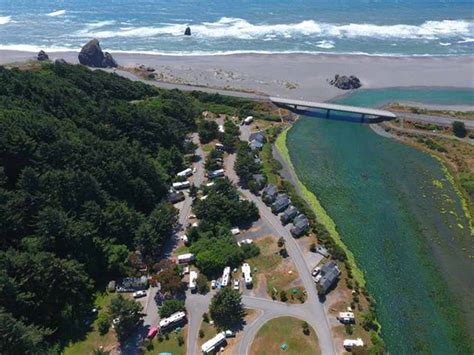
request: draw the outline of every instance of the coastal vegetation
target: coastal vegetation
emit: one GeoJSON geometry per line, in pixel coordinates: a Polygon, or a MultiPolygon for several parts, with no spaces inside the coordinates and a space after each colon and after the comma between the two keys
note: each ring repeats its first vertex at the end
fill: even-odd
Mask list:
{"type": "MultiPolygon", "coordinates": [[[[57,353],[72,340],[82,339],[90,328],[95,316],[91,314],[96,290],[104,289],[109,280],[138,273],[131,257],[138,251],[149,266],[158,262],[163,245],[172,234],[177,212],[166,200],[169,187],[176,173],[185,168],[189,149],[186,136],[197,129],[196,118],[203,109],[214,104],[225,105],[234,111],[254,109],[246,103],[201,93],[183,93],[176,90],[165,91],[111,74],[59,62],[31,67],[35,70],[6,69],[0,66],[0,264],[0,318],[4,332],[0,340],[1,353],[9,354],[14,349],[23,353],[57,353]]],[[[208,229],[212,229],[225,220],[229,224],[255,217],[256,207],[246,201],[239,202],[234,191],[228,189],[221,199],[212,195],[199,213],[201,217],[210,221],[208,229]],[[219,212],[221,220],[209,219],[205,207],[219,212]],[[222,210],[220,203],[228,205],[222,210]]],[[[100,327],[104,332],[107,324],[102,318],[100,327]]],[[[119,299],[118,304],[129,305],[119,299]]],[[[126,337],[127,328],[121,336],[126,337]]]]}

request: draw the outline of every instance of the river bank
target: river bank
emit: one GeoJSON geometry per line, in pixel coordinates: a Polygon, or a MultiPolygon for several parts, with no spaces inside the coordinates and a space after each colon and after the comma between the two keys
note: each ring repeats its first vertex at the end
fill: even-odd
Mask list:
{"type": "MultiPolygon", "coordinates": [[[[328,81],[334,78],[334,74],[355,75],[360,78],[364,89],[377,89],[391,87],[426,86],[474,88],[474,77],[467,74],[472,72],[472,56],[433,57],[411,56],[402,57],[388,56],[312,54],[245,54],[186,56],[112,52],[114,57],[122,68],[131,69],[142,65],[156,69],[156,78],[166,82],[242,90],[292,98],[322,101],[330,100],[347,93],[330,85],[328,81]]],[[[0,66],[15,62],[19,63],[35,59],[36,53],[24,51],[0,50],[0,66]]],[[[51,60],[62,58],[71,63],[78,63],[76,51],[63,52],[49,52],[51,60]]]]}

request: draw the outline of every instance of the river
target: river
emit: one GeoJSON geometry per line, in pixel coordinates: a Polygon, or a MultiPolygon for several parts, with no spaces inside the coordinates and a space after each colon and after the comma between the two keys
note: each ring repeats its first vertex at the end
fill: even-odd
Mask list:
{"type": "MultiPolygon", "coordinates": [[[[312,117],[302,117],[288,133],[286,142],[296,173],[305,186],[316,195],[325,209],[335,222],[343,240],[355,256],[358,264],[364,272],[369,290],[377,302],[377,312],[382,328],[382,335],[390,352],[397,355],[418,352],[446,354],[463,354],[469,345],[468,334],[473,325],[474,312],[471,299],[474,291],[473,242],[468,221],[455,188],[448,179],[441,163],[436,159],[415,149],[375,134],[367,125],[312,117]]],[[[472,91],[447,90],[444,94],[438,90],[389,89],[374,91],[361,91],[354,95],[342,98],[338,102],[356,105],[380,106],[382,102],[401,100],[438,104],[472,104],[472,91]]]]}

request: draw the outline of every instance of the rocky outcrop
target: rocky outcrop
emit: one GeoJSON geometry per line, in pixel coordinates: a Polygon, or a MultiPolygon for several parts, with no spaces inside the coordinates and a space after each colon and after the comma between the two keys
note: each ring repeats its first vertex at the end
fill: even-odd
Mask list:
{"type": "Polygon", "coordinates": [[[54,65],[66,65],[68,64],[67,61],[61,58],[62,59],[56,59],[54,63],[56,64],[54,65]]]}
{"type": "Polygon", "coordinates": [[[187,27],[185,30],[184,35],[189,36],[191,36],[191,31],[190,27],[187,27]]]}
{"type": "Polygon", "coordinates": [[[362,85],[359,79],[355,76],[343,76],[345,75],[339,76],[341,75],[336,74],[333,80],[329,81],[330,84],[340,89],[344,90],[348,90],[360,88],[362,85]]]}
{"type": "Polygon", "coordinates": [[[42,50],[41,49],[37,55],[37,60],[40,61],[44,61],[49,60],[49,56],[48,55],[45,51],[42,50]]]}
{"type": "Polygon", "coordinates": [[[109,52],[103,52],[97,39],[93,39],[81,48],[78,58],[80,63],[87,66],[101,68],[113,67],[117,67],[117,63],[109,52]]]}

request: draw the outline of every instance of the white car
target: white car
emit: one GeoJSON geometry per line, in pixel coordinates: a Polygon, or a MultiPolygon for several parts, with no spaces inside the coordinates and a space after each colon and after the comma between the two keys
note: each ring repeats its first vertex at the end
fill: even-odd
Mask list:
{"type": "Polygon", "coordinates": [[[135,298],[139,298],[147,296],[146,295],[146,291],[142,290],[138,291],[137,291],[133,293],[133,297],[135,298]]]}
{"type": "Polygon", "coordinates": [[[230,330],[226,330],[225,333],[226,338],[235,337],[235,333],[234,332],[230,330]]]}
{"type": "Polygon", "coordinates": [[[312,275],[313,277],[318,275],[320,271],[321,268],[319,267],[315,267],[312,272],[312,275]]]}
{"type": "Polygon", "coordinates": [[[320,275],[319,273],[315,278],[314,280],[317,284],[319,282],[322,277],[321,273],[320,275]]]}
{"type": "Polygon", "coordinates": [[[212,280],[211,283],[211,288],[214,289],[216,288],[216,280],[212,280]]]}
{"type": "Polygon", "coordinates": [[[240,289],[239,285],[239,281],[240,280],[236,279],[234,281],[234,287],[233,285],[234,290],[238,290],[240,289]]]}
{"type": "Polygon", "coordinates": [[[190,270],[189,266],[185,266],[187,267],[184,267],[183,272],[184,275],[189,274],[190,270]]]}
{"type": "Polygon", "coordinates": [[[112,322],[114,324],[112,325],[116,325],[120,322],[120,318],[114,318],[112,322]]]}

